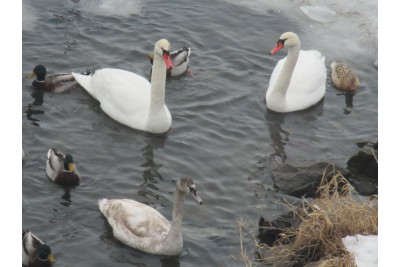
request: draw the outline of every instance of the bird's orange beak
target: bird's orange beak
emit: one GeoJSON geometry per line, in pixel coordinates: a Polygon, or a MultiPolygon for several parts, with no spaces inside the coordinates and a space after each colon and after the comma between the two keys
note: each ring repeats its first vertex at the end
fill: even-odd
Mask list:
{"type": "Polygon", "coordinates": [[[277,44],[270,52],[271,56],[272,55],[278,52],[278,51],[284,47],[284,45],[282,41],[280,39],[277,43],[277,44]]]}
{"type": "Polygon", "coordinates": [[[166,65],[167,70],[168,69],[172,69],[173,67],[173,63],[172,65],[171,59],[169,53],[163,53],[163,58],[166,65]]]}

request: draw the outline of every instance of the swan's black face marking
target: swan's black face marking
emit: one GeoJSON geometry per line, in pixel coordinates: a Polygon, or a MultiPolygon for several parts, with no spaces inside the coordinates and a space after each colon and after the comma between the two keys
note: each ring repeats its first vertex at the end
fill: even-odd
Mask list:
{"type": "Polygon", "coordinates": [[[282,44],[280,45],[284,46],[284,44],[287,39],[287,38],[283,39],[279,39],[277,42],[277,45],[282,44]]]}
{"type": "Polygon", "coordinates": [[[162,52],[163,50],[163,55],[166,55],[164,54],[169,55],[170,55],[170,51],[169,51],[165,49],[161,48],[162,52]]]}

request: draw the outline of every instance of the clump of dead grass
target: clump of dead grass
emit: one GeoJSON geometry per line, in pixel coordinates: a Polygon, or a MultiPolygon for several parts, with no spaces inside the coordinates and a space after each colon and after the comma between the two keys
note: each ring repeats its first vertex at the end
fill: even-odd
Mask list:
{"type": "MultiPolygon", "coordinates": [[[[312,262],[319,262],[317,266],[356,266],[354,259],[345,249],[342,242],[342,238],[348,235],[354,235],[359,234],[366,235],[378,233],[378,223],[377,196],[371,200],[362,202],[353,198],[353,189],[346,179],[338,171],[329,181],[324,175],[317,192],[319,197],[309,202],[304,199],[303,208],[299,210],[293,206],[288,207],[300,218],[301,222],[297,229],[286,229],[275,243],[269,250],[270,256],[261,258],[263,262],[277,266],[304,266],[312,262]]],[[[259,251],[265,249],[265,246],[259,245],[259,251]]]]}

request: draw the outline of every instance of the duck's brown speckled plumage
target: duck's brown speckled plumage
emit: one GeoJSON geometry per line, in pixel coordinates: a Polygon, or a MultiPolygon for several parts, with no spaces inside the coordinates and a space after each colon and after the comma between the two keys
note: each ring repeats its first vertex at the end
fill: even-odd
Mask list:
{"type": "Polygon", "coordinates": [[[335,87],[341,90],[348,91],[354,91],[359,87],[360,83],[358,76],[350,69],[347,65],[340,61],[334,61],[331,65],[332,70],[331,74],[331,78],[333,83],[335,87]]]}

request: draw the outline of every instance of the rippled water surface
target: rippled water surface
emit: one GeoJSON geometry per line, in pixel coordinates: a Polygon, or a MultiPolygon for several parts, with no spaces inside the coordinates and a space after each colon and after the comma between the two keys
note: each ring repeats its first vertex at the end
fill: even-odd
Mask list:
{"type": "Polygon", "coordinates": [[[358,141],[376,141],[378,136],[378,73],[374,63],[377,59],[376,3],[368,1],[326,1],[324,8],[301,1],[207,1],[82,0],[60,1],[23,1],[23,73],[29,73],[36,64],[43,63],[50,72],[64,72],[111,67],[125,69],[149,77],[150,65],[146,57],[158,39],[168,38],[174,50],[186,45],[191,47],[190,73],[178,79],[168,79],[166,87],[166,103],[172,113],[172,129],[165,136],[153,136],[133,130],[114,121],[100,109],[99,103],[78,86],[63,94],[42,93],[32,89],[30,80],[22,76],[23,127],[23,147],[28,155],[23,165],[23,227],[28,228],[50,244],[59,266],[244,266],[233,257],[239,257],[239,233],[237,220],[242,217],[244,226],[244,245],[252,258],[254,245],[252,234],[256,232],[259,215],[272,220],[285,209],[277,200],[289,197],[273,190],[268,172],[276,163],[300,160],[329,160],[344,166],[358,141]],[[354,69],[360,78],[361,86],[352,99],[333,88],[328,78],[325,100],[308,110],[287,114],[279,114],[265,110],[265,94],[271,73],[277,61],[285,55],[286,50],[270,57],[269,52],[284,31],[294,31],[299,35],[304,50],[317,49],[325,56],[328,73],[331,60],[341,59],[354,69]],[[193,176],[204,203],[202,207],[187,197],[183,222],[184,252],[178,257],[153,256],[125,246],[113,238],[111,229],[97,207],[97,198],[130,198],[149,204],[170,219],[175,182],[182,176],[193,176]],[[80,186],[68,190],[50,182],[45,174],[46,152],[52,145],[72,154],[84,179],[80,186]]]}

